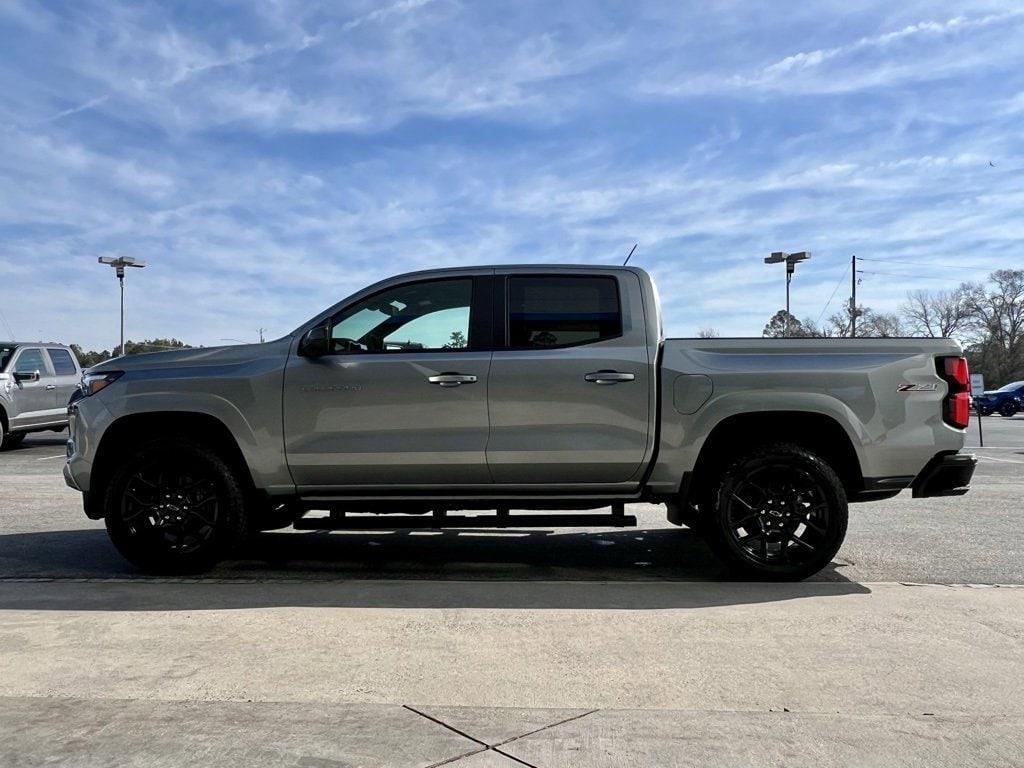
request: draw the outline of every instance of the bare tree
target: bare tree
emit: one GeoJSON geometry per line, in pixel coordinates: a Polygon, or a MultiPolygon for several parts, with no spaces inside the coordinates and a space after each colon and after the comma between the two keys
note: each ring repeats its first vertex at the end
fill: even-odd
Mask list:
{"type": "Polygon", "coordinates": [[[698,338],[706,339],[717,338],[721,335],[716,328],[710,327],[701,327],[698,332],[698,338]]]}
{"type": "Polygon", "coordinates": [[[989,278],[993,287],[989,290],[978,284],[969,284],[965,286],[968,292],[967,302],[974,319],[984,336],[969,348],[972,365],[983,371],[988,379],[997,385],[1024,378],[1024,270],[1004,270],[994,271],[989,278]]]}
{"type": "Polygon", "coordinates": [[[868,310],[860,322],[858,333],[871,337],[891,338],[905,336],[906,330],[899,316],[894,313],[879,313],[868,310]]]}
{"type": "MultiPolygon", "coordinates": [[[[855,311],[856,323],[856,336],[861,337],[899,337],[906,334],[906,330],[899,316],[892,313],[879,313],[866,306],[857,306],[855,311]]],[[[851,333],[851,310],[847,307],[831,316],[820,334],[827,337],[849,337],[851,333]]]]}
{"type": "Polygon", "coordinates": [[[946,338],[965,335],[973,324],[969,287],[965,284],[951,291],[932,292],[923,290],[910,291],[907,295],[907,300],[899,309],[906,321],[909,328],[915,335],[937,338],[946,338]]]}

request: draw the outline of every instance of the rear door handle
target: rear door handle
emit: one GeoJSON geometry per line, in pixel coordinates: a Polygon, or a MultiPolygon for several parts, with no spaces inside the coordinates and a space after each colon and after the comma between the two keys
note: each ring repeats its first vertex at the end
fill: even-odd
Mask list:
{"type": "Polygon", "coordinates": [[[429,382],[445,388],[457,387],[463,384],[469,384],[477,382],[477,376],[473,375],[466,375],[455,373],[443,373],[428,377],[429,382]]]}
{"type": "Polygon", "coordinates": [[[45,386],[45,390],[54,390],[56,389],[56,385],[54,384],[49,384],[45,386]]]}
{"type": "Polygon", "coordinates": [[[589,373],[584,376],[585,381],[602,385],[611,385],[623,382],[635,381],[635,375],[631,373],[626,373],[614,371],[599,371],[597,372],[589,373]]]}

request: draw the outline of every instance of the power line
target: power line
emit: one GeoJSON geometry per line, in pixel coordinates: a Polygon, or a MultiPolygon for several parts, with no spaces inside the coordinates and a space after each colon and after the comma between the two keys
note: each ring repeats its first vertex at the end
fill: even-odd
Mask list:
{"type": "Polygon", "coordinates": [[[948,269],[953,269],[965,271],[976,265],[960,265],[956,266],[952,265],[919,262],[897,259],[886,259],[867,257],[857,257],[858,260],[886,263],[908,264],[917,267],[930,267],[948,269]]]}
{"type": "Polygon", "coordinates": [[[829,307],[839,287],[846,278],[846,271],[845,269],[824,307],[816,320],[815,325],[820,324],[822,318],[829,307]]]}
{"type": "Polygon", "coordinates": [[[1,309],[0,312],[0,320],[2,320],[4,325],[6,328],[9,335],[10,340],[13,341],[15,337],[13,331],[1,309]]]}
{"type": "Polygon", "coordinates": [[[864,270],[858,270],[859,274],[881,275],[901,277],[903,278],[926,279],[938,280],[946,282],[949,282],[955,278],[949,277],[946,278],[926,275],[920,275],[882,271],[864,270]]]}

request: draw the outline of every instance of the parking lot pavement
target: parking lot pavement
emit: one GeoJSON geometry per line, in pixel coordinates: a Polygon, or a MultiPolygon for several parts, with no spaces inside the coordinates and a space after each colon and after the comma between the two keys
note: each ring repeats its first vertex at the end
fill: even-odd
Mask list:
{"type": "MultiPolygon", "coordinates": [[[[262,534],[237,559],[223,564],[212,576],[220,578],[360,579],[365,578],[507,580],[721,580],[728,577],[699,538],[688,530],[668,525],[663,506],[636,504],[629,511],[638,516],[638,529],[545,529],[339,532],[273,532],[262,534]]],[[[908,491],[889,501],[852,505],[847,540],[833,564],[813,579],[818,581],[1024,584],[1024,540],[1020,523],[1024,493],[1024,417],[985,419],[985,448],[971,448],[981,457],[971,492],[963,497],[913,500],[908,491]]],[[[0,455],[0,578],[20,577],[139,578],[111,547],[101,522],[87,520],[81,510],[80,495],[65,486],[60,476],[64,437],[45,432],[45,437],[31,436],[23,448],[0,455]]],[[[969,435],[976,444],[976,419],[969,435]]]]}
{"type": "Polygon", "coordinates": [[[61,437],[31,438],[21,450],[0,454],[0,765],[179,765],[193,757],[205,764],[371,765],[540,766],[583,765],[1011,765],[1024,763],[1024,586],[1020,500],[1024,491],[1024,417],[985,419],[985,446],[970,495],[917,501],[905,497],[852,507],[849,537],[835,562],[815,580],[793,585],[729,582],[696,536],[665,524],[662,508],[635,505],[639,528],[616,530],[269,533],[207,578],[162,580],[138,576],[111,550],[101,524],[83,518],[78,495],[63,486],[61,437]]]}

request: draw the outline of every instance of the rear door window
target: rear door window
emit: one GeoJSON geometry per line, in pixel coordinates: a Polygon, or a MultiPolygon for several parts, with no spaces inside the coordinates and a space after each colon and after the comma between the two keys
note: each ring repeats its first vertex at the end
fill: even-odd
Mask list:
{"type": "Polygon", "coordinates": [[[77,369],[69,351],[62,349],[56,349],[48,348],[47,351],[54,369],[55,374],[59,376],[70,375],[76,375],[77,369]]]}
{"type": "Polygon", "coordinates": [[[617,282],[613,277],[587,276],[510,276],[508,283],[508,346],[513,349],[546,348],[586,344],[622,336],[622,322],[617,282]]]}

